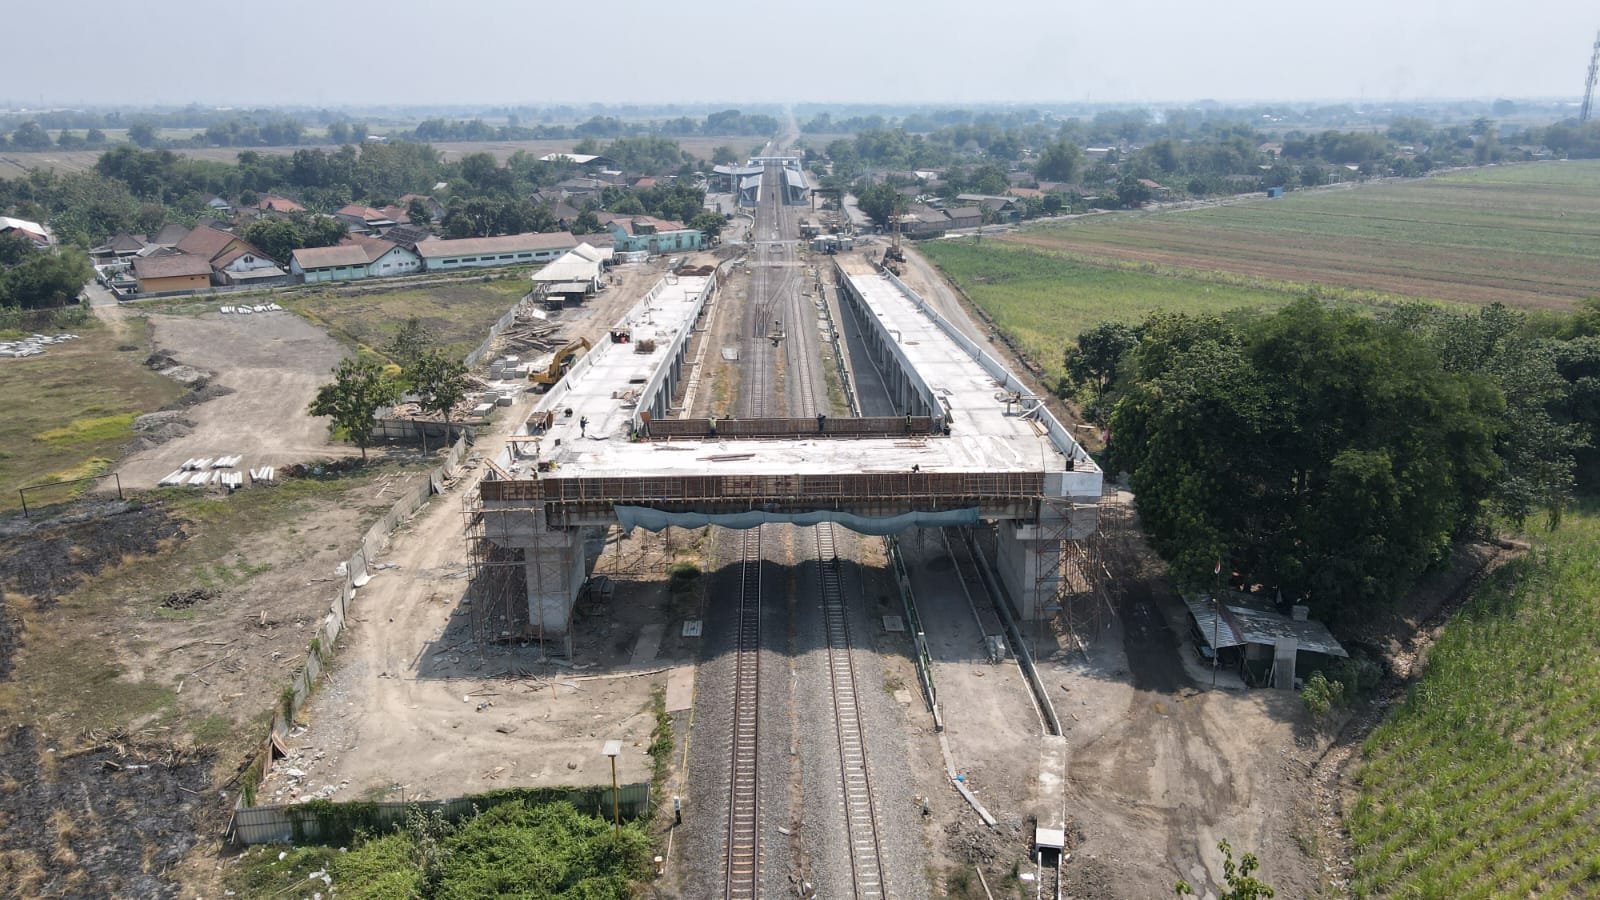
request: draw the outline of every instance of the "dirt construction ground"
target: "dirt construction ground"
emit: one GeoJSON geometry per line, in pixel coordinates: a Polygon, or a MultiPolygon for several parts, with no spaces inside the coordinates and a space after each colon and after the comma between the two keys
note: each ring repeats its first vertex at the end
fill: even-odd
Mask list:
{"type": "MultiPolygon", "coordinates": [[[[470,588],[462,502],[482,472],[481,465],[470,461],[467,473],[445,496],[438,497],[395,533],[386,555],[375,561],[373,580],[360,589],[331,675],[312,698],[303,729],[292,736],[290,758],[278,764],[260,796],[269,802],[290,802],[316,795],[338,799],[450,797],[504,787],[557,784],[590,785],[610,781],[609,763],[598,751],[606,739],[623,739],[626,750],[617,769],[623,783],[650,780],[651,759],[643,753],[654,727],[652,692],[666,689],[677,638],[657,626],[644,637],[647,616],[658,612],[668,560],[645,538],[594,545],[600,573],[611,575],[618,588],[607,605],[579,607],[571,663],[547,663],[536,641],[481,641],[473,619],[489,602],[470,588]]],[[[662,277],[662,265],[618,267],[614,284],[584,306],[555,314],[563,338],[583,336],[595,341],[662,277]]],[[[523,422],[537,397],[525,392],[476,441],[473,457],[494,457],[512,428],[523,422]]]]}
{"type": "Polygon", "coordinates": [[[279,467],[312,459],[350,455],[355,448],[329,442],[326,420],[308,416],[306,408],[345,352],[336,341],[292,313],[282,311],[244,316],[212,312],[197,316],[151,315],[159,367],[189,367],[209,378],[206,398],[159,426],[160,432],[175,437],[132,454],[117,468],[124,485],[134,489],[150,488],[189,458],[242,454],[240,469],[267,465],[279,467]]]}

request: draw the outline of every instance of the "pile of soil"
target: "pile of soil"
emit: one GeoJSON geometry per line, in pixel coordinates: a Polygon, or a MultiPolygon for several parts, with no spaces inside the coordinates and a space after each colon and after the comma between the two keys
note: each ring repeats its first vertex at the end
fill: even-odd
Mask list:
{"type": "Polygon", "coordinates": [[[146,366],[160,374],[187,385],[202,386],[210,379],[211,373],[194,367],[181,364],[167,351],[161,349],[146,359],[146,366]]]}
{"type": "Polygon", "coordinates": [[[197,841],[199,818],[221,804],[212,802],[210,751],[142,744],[118,733],[90,739],[85,747],[69,751],[46,745],[30,728],[19,726],[0,736],[0,784],[7,784],[6,827],[0,830],[0,856],[5,862],[0,881],[13,896],[112,896],[177,898],[179,885],[168,874],[197,841]]]}
{"type": "Polygon", "coordinates": [[[161,602],[160,606],[170,609],[183,609],[191,607],[203,602],[214,600],[221,597],[221,592],[213,589],[205,588],[196,588],[169,593],[161,602]]]}
{"type": "Polygon", "coordinates": [[[135,449],[146,449],[185,435],[191,432],[195,423],[185,417],[182,409],[169,409],[140,416],[135,419],[132,428],[141,436],[135,443],[135,449]]]}
{"type": "Polygon", "coordinates": [[[32,598],[38,608],[45,608],[103,569],[127,558],[155,553],[167,540],[186,538],[182,525],[159,504],[112,501],[86,501],[69,505],[54,517],[30,520],[17,515],[0,521],[0,586],[32,598]]]}
{"type": "Polygon", "coordinates": [[[352,457],[301,464],[299,463],[289,465],[280,469],[280,474],[287,477],[302,478],[311,478],[337,475],[356,470],[366,464],[360,459],[352,457]]]}

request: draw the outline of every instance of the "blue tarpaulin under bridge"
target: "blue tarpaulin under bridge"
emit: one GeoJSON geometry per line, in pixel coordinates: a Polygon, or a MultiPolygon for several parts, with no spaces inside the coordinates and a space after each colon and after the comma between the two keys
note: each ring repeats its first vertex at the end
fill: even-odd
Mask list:
{"type": "Polygon", "coordinates": [[[735,529],[750,529],[766,524],[780,523],[807,526],[831,522],[861,534],[879,536],[896,534],[913,527],[934,528],[946,526],[969,526],[978,524],[980,519],[978,507],[935,511],[915,511],[889,516],[866,516],[843,511],[825,510],[789,513],[754,510],[735,513],[713,514],[690,512],[671,512],[644,507],[617,505],[614,509],[620,524],[626,532],[638,527],[656,533],[667,527],[697,528],[712,525],[735,529]]]}

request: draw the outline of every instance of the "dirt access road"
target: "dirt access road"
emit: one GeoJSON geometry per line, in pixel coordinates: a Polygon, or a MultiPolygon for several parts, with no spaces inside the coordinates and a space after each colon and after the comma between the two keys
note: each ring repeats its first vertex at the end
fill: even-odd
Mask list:
{"type": "Polygon", "coordinates": [[[175,437],[127,456],[117,469],[124,486],[135,489],[151,488],[188,458],[238,454],[244,457],[239,467],[282,466],[311,459],[344,456],[357,452],[351,445],[330,443],[326,420],[310,416],[305,409],[347,351],[328,335],[288,311],[246,315],[207,313],[198,316],[150,315],[157,352],[179,367],[188,367],[210,375],[205,399],[160,426],[175,437]]]}
{"type": "Polygon", "coordinates": [[[1117,615],[1096,634],[1085,634],[1083,652],[1074,642],[1039,667],[1060,718],[1067,741],[1067,811],[1074,850],[1065,881],[1073,897],[1152,897],[1169,895],[1180,877],[1202,890],[1222,883],[1222,859],[1215,844],[1228,839],[1237,853],[1254,852],[1262,861],[1261,877],[1286,898],[1339,894],[1324,879],[1321,861],[1312,857],[1317,841],[1311,767],[1328,743],[1313,727],[1297,694],[1246,689],[1225,672],[1217,690],[1209,690],[1208,674],[1186,641],[1186,611],[1147,549],[1139,548],[1141,568],[1118,579],[1117,615]]]}

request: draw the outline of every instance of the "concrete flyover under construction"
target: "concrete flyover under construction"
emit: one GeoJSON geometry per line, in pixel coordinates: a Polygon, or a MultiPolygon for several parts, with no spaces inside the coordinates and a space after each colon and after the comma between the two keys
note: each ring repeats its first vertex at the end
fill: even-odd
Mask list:
{"type": "Polygon", "coordinates": [[[900,415],[870,418],[670,418],[692,335],[718,291],[718,275],[665,277],[536,404],[527,422],[495,458],[466,507],[468,543],[474,562],[514,570],[525,587],[529,628],[545,640],[564,637],[586,578],[585,537],[612,524],[656,530],[673,525],[748,528],[769,522],[809,524],[827,520],[866,534],[891,534],[909,527],[997,522],[999,574],[1014,607],[1026,619],[1059,596],[1068,541],[1082,541],[1094,532],[1103,473],[1068,431],[1020,380],[894,276],[859,258],[839,258],[834,265],[840,307],[856,318],[872,361],[855,360],[855,368],[876,365],[900,415]]]}

